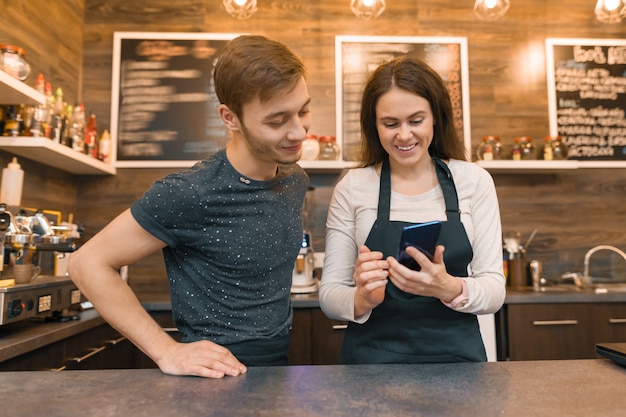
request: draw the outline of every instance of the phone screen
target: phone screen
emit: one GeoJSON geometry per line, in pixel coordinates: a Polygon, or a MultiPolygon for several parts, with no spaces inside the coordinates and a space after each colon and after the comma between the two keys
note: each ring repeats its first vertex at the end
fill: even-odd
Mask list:
{"type": "Polygon", "coordinates": [[[397,261],[411,269],[418,271],[421,269],[418,263],[409,255],[405,251],[406,247],[412,246],[417,248],[432,260],[434,255],[435,249],[437,245],[442,224],[442,221],[433,221],[404,227],[401,235],[398,252],[397,261]]]}

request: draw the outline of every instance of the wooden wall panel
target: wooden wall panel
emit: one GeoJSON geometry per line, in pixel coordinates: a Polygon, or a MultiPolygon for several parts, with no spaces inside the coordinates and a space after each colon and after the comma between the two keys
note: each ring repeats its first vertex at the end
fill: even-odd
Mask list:
{"type": "MultiPolygon", "coordinates": [[[[0,43],[7,43],[21,46],[26,52],[26,58],[31,67],[31,73],[26,83],[35,88],[37,76],[41,71],[54,87],[62,87],[67,101],[73,104],[81,97],[82,77],[84,0],[42,1],[18,0],[0,0],[0,43]]],[[[75,176],[24,158],[17,157],[25,172],[22,205],[28,207],[63,211],[64,221],[68,214],[75,211],[77,189],[75,176]]],[[[8,152],[0,151],[0,167],[5,167],[14,155],[8,152]]]]}
{"type": "Polygon", "coordinates": [[[38,73],[43,73],[54,89],[60,86],[63,90],[68,103],[73,104],[81,100],[82,73],[84,14],[84,0],[41,1],[21,0],[0,0],[0,43],[7,43],[21,46],[26,52],[26,58],[31,66],[31,75],[26,82],[34,88],[38,73]]]}
{"type": "MultiPolygon", "coordinates": [[[[302,57],[309,69],[309,86],[313,99],[314,122],[312,132],[322,134],[335,133],[334,35],[463,36],[468,37],[472,144],[475,148],[483,135],[498,134],[507,145],[517,136],[529,135],[539,142],[548,132],[548,108],[543,41],[548,37],[624,38],[626,23],[607,25],[597,22],[593,15],[594,0],[515,0],[505,18],[495,22],[481,22],[472,15],[473,1],[437,0],[395,0],[387,2],[387,9],[378,19],[368,22],[356,19],[349,10],[348,1],[325,0],[259,1],[259,10],[250,20],[240,21],[228,17],[219,0],[65,0],[51,3],[48,8],[40,8],[36,2],[1,0],[0,35],[6,36],[5,20],[12,20],[10,37],[14,42],[23,39],[37,67],[53,66],[60,81],[68,82],[68,91],[81,92],[86,108],[97,113],[100,130],[110,124],[112,41],[113,31],[140,31],[258,33],[284,41],[302,57]],[[49,30],[39,23],[48,16],[63,20],[49,30]],[[72,24],[84,7],[84,27],[78,29],[72,24]],[[76,54],[76,39],[83,39],[82,56],[76,54]],[[56,64],[59,58],[68,64],[56,64]],[[82,68],[70,68],[82,62],[82,68]],[[35,13],[35,20],[25,17],[35,13]]],[[[524,237],[536,226],[539,230],[527,257],[544,259],[546,272],[554,274],[569,270],[581,270],[584,251],[597,244],[610,244],[626,249],[626,169],[595,169],[546,174],[528,173],[498,173],[493,175],[498,189],[504,229],[521,231],[524,237]]],[[[96,231],[129,205],[155,180],[173,170],[123,169],[114,177],[78,178],[76,219],[85,223],[88,233],[96,231]]],[[[336,175],[312,175],[312,182],[316,187],[316,225],[313,242],[322,251],[326,207],[336,175]]],[[[156,256],[131,269],[131,283],[142,288],[165,287],[160,256],[156,256]]]]}

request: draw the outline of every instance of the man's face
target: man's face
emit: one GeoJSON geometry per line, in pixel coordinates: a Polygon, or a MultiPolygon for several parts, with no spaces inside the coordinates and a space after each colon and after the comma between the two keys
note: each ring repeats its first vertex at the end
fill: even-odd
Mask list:
{"type": "Polygon", "coordinates": [[[243,138],[252,156],[265,162],[285,164],[295,163],[300,159],[302,144],[311,125],[310,98],[305,80],[302,78],[293,90],[279,94],[267,101],[261,102],[258,97],[243,106],[243,117],[240,127],[243,138]]]}

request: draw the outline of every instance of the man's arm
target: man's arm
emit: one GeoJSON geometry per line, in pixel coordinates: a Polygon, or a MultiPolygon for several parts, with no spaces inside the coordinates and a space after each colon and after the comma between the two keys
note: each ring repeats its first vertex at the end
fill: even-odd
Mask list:
{"type": "Polygon", "coordinates": [[[135,221],[130,210],[126,210],[70,256],[68,270],[71,278],[81,291],[93,304],[96,309],[108,323],[130,340],[156,363],[162,372],[175,375],[192,375],[208,377],[222,377],[226,375],[237,375],[246,371],[245,367],[225,348],[209,341],[203,341],[183,344],[175,341],[154,321],[141,305],[132,290],[121,278],[119,271],[122,266],[131,264],[165,247],[164,243],[146,231],[135,221]]]}

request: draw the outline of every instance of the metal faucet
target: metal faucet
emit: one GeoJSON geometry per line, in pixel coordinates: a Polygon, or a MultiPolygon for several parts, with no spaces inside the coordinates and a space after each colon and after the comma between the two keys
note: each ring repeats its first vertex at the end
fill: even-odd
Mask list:
{"type": "Polygon", "coordinates": [[[591,255],[598,251],[603,250],[609,250],[615,252],[623,257],[626,262],[626,253],[619,249],[613,246],[607,245],[600,245],[590,249],[585,255],[584,260],[584,268],[583,279],[590,280],[589,273],[589,266],[591,255]]]}

